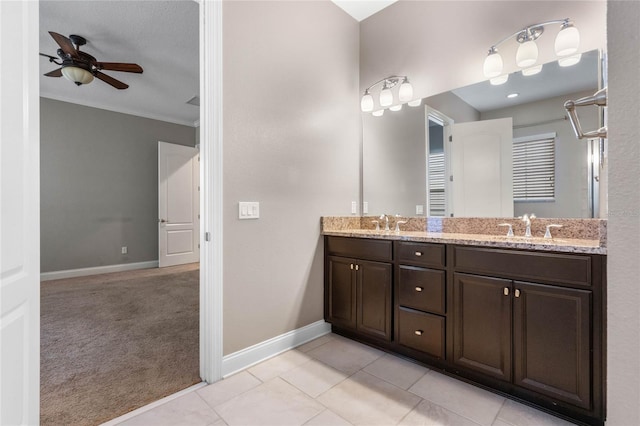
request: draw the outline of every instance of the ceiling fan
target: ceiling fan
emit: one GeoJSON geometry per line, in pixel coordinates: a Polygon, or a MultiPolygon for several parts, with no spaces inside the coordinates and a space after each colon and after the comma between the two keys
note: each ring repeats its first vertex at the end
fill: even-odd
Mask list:
{"type": "Polygon", "coordinates": [[[62,67],[49,72],[43,75],[50,77],[59,77],[63,76],[77,85],[87,84],[91,82],[95,77],[105,82],[118,89],[125,89],[130,86],[101,72],[103,70],[137,73],[142,73],[143,69],[139,65],[131,63],[101,62],[97,61],[96,58],[86,52],[80,51],[80,46],[86,45],[86,39],[78,35],[70,35],[69,38],[55,32],[49,31],[49,33],[60,47],[56,52],[58,57],[40,53],[41,56],[48,57],[50,62],[54,63],[62,67]]]}

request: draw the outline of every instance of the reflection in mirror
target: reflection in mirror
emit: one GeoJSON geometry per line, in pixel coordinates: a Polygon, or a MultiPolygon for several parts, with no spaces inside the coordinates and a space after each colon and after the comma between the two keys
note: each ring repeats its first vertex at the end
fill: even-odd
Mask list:
{"type": "MultiPolygon", "coordinates": [[[[599,163],[599,141],[577,141],[563,107],[564,101],[591,95],[598,89],[599,52],[593,51],[583,54],[580,63],[570,67],[559,67],[557,62],[545,64],[541,73],[526,77],[519,72],[510,75],[506,84],[493,86],[487,81],[426,98],[419,108],[405,106],[398,112],[386,110],[380,118],[363,113],[363,201],[369,205],[365,215],[398,214],[405,216],[507,216],[486,210],[487,205],[496,205],[496,194],[482,193],[501,187],[501,198],[508,194],[508,203],[515,216],[533,212],[540,217],[566,217],[581,218],[597,216],[599,163]],[[507,162],[500,166],[489,166],[486,159],[476,161],[486,150],[478,145],[483,137],[471,135],[474,142],[465,141],[467,136],[455,137],[458,125],[500,119],[512,119],[508,153],[502,146],[501,154],[507,162]],[[513,182],[481,184],[484,178],[507,163],[514,169],[509,175],[513,182]],[[461,177],[477,184],[471,193],[459,189],[461,177]],[[471,195],[486,201],[480,210],[468,206],[471,195]],[[465,161],[457,157],[461,144],[470,147],[465,161]],[[507,98],[514,92],[519,96],[507,98]]],[[[599,128],[601,119],[598,109],[585,110],[585,128],[599,128]]]]}

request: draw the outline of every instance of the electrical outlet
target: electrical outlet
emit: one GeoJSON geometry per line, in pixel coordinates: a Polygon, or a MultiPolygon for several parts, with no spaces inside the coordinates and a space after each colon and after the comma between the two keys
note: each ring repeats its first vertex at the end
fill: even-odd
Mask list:
{"type": "Polygon", "coordinates": [[[424,206],[422,205],[416,205],[416,215],[420,215],[424,214],[424,206]]]}
{"type": "Polygon", "coordinates": [[[363,203],[363,214],[368,214],[368,203],[369,202],[365,201],[363,203]]]}
{"type": "Polygon", "coordinates": [[[128,252],[128,250],[127,246],[122,246],[121,250],[121,254],[127,254],[128,252]]]}
{"type": "Polygon", "coordinates": [[[351,213],[353,214],[357,214],[357,203],[356,201],[352,201],[351,204],[351,213]]]}

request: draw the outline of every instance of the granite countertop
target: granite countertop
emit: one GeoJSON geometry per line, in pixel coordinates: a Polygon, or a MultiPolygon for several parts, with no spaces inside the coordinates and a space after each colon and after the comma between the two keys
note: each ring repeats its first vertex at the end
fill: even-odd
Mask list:
{"type": "Polygon", "coordinates": [[[539,251],[547,251],[590,254],[606,254],[607,250],[599,240],[562,238],[545,239],[538,237],[527,238],[519,236],[510,237],[493,235],[431,232],[419,231],[401,231],[397,233],[393,231],[388,232],[365,229],[345,229],[341,230],[323,230],[322,235],[349,237],[407,241],[480,246],[496,248],[509,248],[539,251]]]}

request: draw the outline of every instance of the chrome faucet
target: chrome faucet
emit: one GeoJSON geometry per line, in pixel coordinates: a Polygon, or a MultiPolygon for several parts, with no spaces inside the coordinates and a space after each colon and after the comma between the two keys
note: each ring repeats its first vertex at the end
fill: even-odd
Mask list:
{"type": "Polygon", "coordinates": [[[385,230],[386,232],[390,231],[389,223],[389,219],[388,215],[382,214],[379,219],[385,221],[385,230]]]}
{"type": "Polygon", "coordinates": [[[532,237],[531,230],[531,220],[536,218],[535,213],[530,213],[532,214],[525,214],[519,218],[524,222],[525,222],[526,228],[525,233],[525,237],[532,237]]]}

